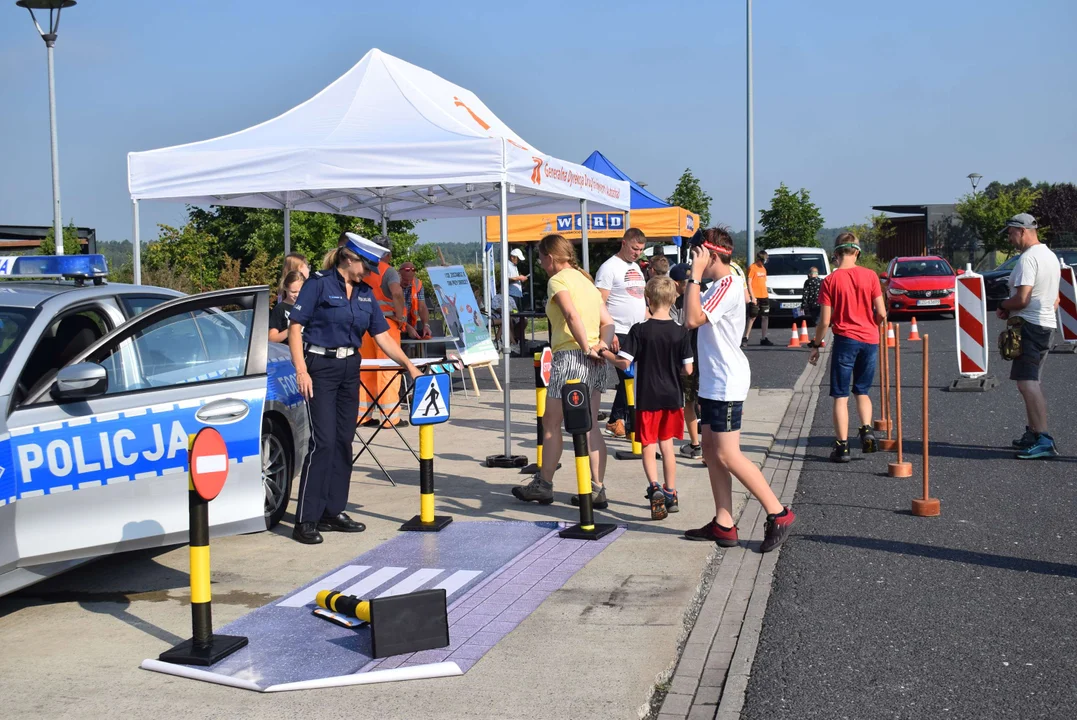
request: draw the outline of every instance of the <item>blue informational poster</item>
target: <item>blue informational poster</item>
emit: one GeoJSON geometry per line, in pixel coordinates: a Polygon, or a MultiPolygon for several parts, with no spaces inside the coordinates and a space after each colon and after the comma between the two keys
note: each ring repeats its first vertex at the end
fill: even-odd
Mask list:
{"type": "Polygon", "coordinates": [[[412,425],[423,425],[441,423],[447,421],[450,416],[450,383],[451,377],[447,374],[422,375],[415,380],[413,401],[411,405],[410,421],[412,425]]]}
{"type": "Polygon", "coordinates": [[[461,266],[434,267],[428,266],[427,271],[445,322],[446,334],[459,338],[456,342],[462,362],[466,365],[498,361],[498,355],[489,333],[485,319],[481,313],[465,269],[461,266]]]}

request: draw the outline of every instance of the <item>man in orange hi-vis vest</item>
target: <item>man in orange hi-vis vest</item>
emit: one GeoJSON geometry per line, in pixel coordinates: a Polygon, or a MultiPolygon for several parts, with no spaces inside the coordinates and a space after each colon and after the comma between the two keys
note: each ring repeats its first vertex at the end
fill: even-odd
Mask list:
{"type": "MultiPolygon", "coordinates": [[[[391,336],[398,345],[404,331],[411,337],[417,337],[414,327],[409,326],[406,321],[407,316],[400,275],[390,262],[390,252],[381,258],[376,272],[368,271],[362,280],[370,286],[388,324],[391,336]]],[[[364,372],[359,391],[359,416],[365,423],[376,424],[382,420],[382,414],[373,408],[374,398],[378,396],[378,405],[388,418],[385,423],[395,425],[400,422],[399,396],[400,390],[400,379],[397,373],[390,371],[380,372],[364,372]]],[[[361,354],[364,359],[388,359],[371,337],[366,336],[361,347],[361,354]]],[[[381,243],[388,245],[388,238],[380,238],[381,243]]]]}

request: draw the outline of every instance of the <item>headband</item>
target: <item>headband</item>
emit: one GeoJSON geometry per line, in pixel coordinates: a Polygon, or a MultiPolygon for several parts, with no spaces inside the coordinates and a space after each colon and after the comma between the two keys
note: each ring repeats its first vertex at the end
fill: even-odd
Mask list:
{"type": "Polygon", "coordinates": [[[852,248],[858,251],[862,252],[861,246],[857,243],[844,243],[834,247],[835,252],[841,249],[852,248]]]}

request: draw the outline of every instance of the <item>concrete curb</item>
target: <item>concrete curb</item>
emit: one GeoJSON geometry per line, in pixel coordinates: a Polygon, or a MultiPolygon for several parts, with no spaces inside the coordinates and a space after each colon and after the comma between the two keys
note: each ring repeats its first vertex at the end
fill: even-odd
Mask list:
{"type": "MultiPolygon", "coordinates": [[[[752,497],[744,507],[738,520],[738,526],[752,529],[746,543],[725,551],[709,592],[691,630],[672,678],[669,691],[655,717],[659,720],[732,720],[739,718],[770,592],[774,569],[781,549],[763,556],[755,550],[763,536],[763,509],[752,497]]],[[[819,392],[819,382],[827,364],[821,361],[817,366],[808,365],[795,385],[793,395],[763,467],[763,472],[783,504],[791,504],[803,463],[819,392]]]]}

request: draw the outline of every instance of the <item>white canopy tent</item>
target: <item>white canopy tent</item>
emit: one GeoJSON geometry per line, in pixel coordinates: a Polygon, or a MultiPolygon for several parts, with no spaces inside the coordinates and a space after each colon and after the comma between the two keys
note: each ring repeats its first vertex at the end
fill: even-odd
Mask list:
{"type": "MultiPolygon", "coordinates": [[[[540,152],[513,132],[475,94],[417,66],[373,49],[345,74],[309,100],[275,118],[245,130],[210,140],[128,154],[129,188],[133,202],[135,283],[140,283],[139,201],[148,200],[280,209],[285,212],[285,252],[290,251],[289,216],[291,210],[320,211],[381,220],[383,231],[388,221],[500,215],[501,237],[507,237],[507,214],[579,210],[585,216],[590,209],[628,210],[630,195],[629,184],[540,152]]],[[[504,343],[504,387],[505,457],[511,456],[509,346],[504,343]]],[[[502,242],[502,296],[508,296],[508,246],[502,242]]]]}

